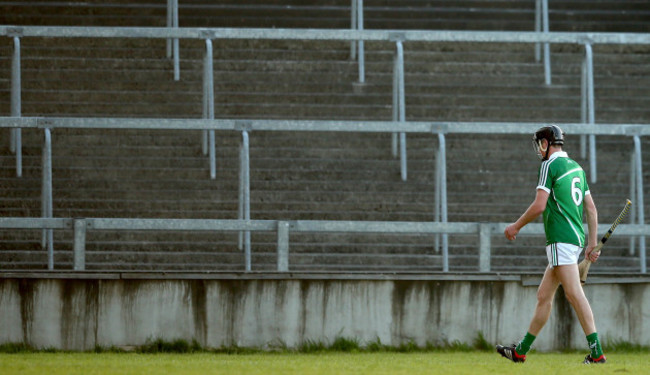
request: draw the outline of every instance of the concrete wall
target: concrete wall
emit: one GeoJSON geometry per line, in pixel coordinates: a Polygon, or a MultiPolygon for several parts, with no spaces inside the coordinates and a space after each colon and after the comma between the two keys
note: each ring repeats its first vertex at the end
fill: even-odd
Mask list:
{"type": "MultiPolygon", "coordinates": [[[[519,277],[467,281],[401,278],[360,280],[328,277],[316,278],[288,278],[154,279],[94,278],[76,279],[0,277],[0,343],[25,343],[38,348],[50,347],[76,350],[91,349],[96,346],[128,346],[144,344],[147,339],[195,339],[204,346],[215,347],[234,345],[256,347],[284,344],[292,348],[307,340],[331,342],[337,337],[358,338],[362,344],[379,339],[384,344],[395,345],[412,340],[419,345],[458,341],[471,344],[481,330],[488,342],[508,344],[518,340],[526,331],[536,301],[536,286],[525,286],[519,277]]],[[[650,346],[650,282],[646,281],[623,284],[605,283],[585,286],[586,293],[592,304],[600,334],[606,341],[621,340],[650,346]]],[[[560,290],[550,320],[533,347],[539,350],[586,347],[584,335],[574,314],[560,290]]]]}

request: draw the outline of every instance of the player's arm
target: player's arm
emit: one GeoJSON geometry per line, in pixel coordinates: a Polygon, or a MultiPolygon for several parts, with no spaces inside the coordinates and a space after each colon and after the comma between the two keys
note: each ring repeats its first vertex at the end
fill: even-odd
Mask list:
{"type": "Polygon", "coordinates": [[[515,240],[517,234],[523,227],[535,219],[544,212],[549,197],[549,193],[543,189],[537,189],[537,191],[535,199],[528,208],[515,223],[513,223],[507,226],[504,233],[507,239],[511,240],[515,240]]]}
{"type": "Polygon", "coordinates": [[[585,249],[585,257],[590,259],[593,263],[597,260],[600,254],[599,252],[592,252],[592,251],[598,243],[598,235],[597,231],[598,221],[598,216],[597,209],[593,200],[591,194],[586,194],[584,198],[584,207],[587,220],[588,228],[588,239],[587,246],[585,249]]]}

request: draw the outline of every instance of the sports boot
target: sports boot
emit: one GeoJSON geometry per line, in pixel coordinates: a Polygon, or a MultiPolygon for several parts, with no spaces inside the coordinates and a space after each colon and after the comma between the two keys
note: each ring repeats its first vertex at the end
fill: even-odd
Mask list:
{"type": "Polygon", "coordinates": [[[511,346],[507,346],[497,345],[496,348],[497,352],[502,356],[512,361],[517,363],[521,363],[525,362],[526,357],[527,356],[518,354],[515,349],[516,345],[517,344],[512,344],[511,346]]]}
{"type": "Polygon", "coordinates": [[[603,355],[596,359],[592,358],[591,354],[588,354],[585,358],[583,362],[585,364],[602,364],[606,363],[606,357],[603,355]]]}

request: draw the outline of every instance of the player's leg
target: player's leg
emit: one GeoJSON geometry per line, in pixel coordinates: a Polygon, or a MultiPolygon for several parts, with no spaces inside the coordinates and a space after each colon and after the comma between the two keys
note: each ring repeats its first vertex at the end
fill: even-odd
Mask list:
{"type": "Polygon", "coordinates": [[[556,267],[556,273],[563,287],[566,297],[574,309],[585,334],[591,351],[587,356],[584,363],[603,363],[607,360],[603,354],[602,347],[596,329],[594,317],[589,303],[582,288],[579,278],[579,273],[577,264],[570,264],[556,267]]]}
{"type": "Polygon", "coordinates": [[[555,268],[547,267],[537,292],[537,303],[533,317],[531,320],[528,332],[533,335],[537,336],[548,320],[551,314],[554,297],[560,282],[555,272],[555,268]]]}
{"type": "Polygon", "coordinates": [[[565,295],[568,300],[573,307],[578,317],[578,319],[586,336],[596,331],[595,322],[591,308],[582,288],[579,278],[579,273],[577,264],[570,265],[565,265],[556,267],[556,273],[563,287],[565,295]]]}
{"type": "Polygon", "coordinates": [[[508,346],[497,345],[497,351],[503,356],[515,362],[525,362],[526,354],[529,351],[532,344],[543,327],[548,320],[552,309],[552,303],[559,284],[559,281],[555,275],[552,268],[547,267],[537,292],[537,305],[527,333],[519,343],[508,346]]]}

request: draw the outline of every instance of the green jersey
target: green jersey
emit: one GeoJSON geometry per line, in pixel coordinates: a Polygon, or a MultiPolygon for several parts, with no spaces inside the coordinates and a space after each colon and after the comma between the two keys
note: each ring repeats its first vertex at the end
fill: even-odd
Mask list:
{"type": "Polygon", "coordinates": [[[549,193],[549,198],[543,215],[547,244],[558,243],[558,242],[572,244],[581,247],[585,247],[585,236],[583,224],[583,205],[584,197],[590,193],[585,173],[579,164],[569,158],[566,152],[554,152],[548,160],[542,162],[539,172],[539,177],[537,189],[541,189],[549,193]]]}

